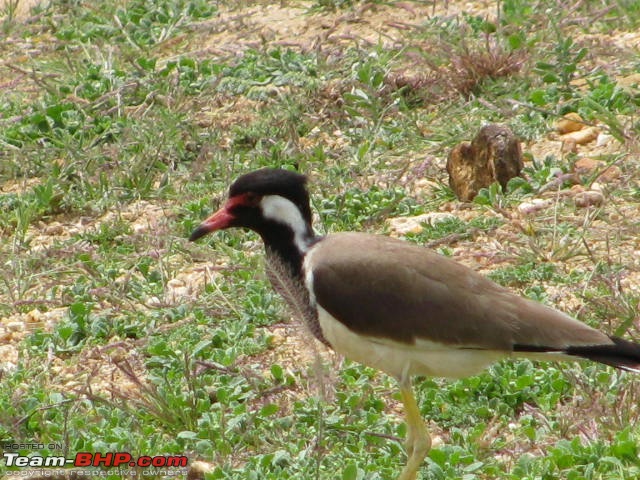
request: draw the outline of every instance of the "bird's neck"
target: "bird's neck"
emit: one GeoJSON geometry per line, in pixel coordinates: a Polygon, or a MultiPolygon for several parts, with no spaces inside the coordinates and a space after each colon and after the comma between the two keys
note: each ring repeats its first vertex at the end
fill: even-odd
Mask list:
{"type": "Polygon", "coordinates": [[[318,315],[305,284],[303,264],[306,253],[312,246],[322,238],[314,233],[310,225],[304,231],[295,233],[291,228],[270,228],[267,233],[260,233],[265,244],[267,259],[267,275],[274,288],[286,301],[294,315],[304,322],[310,333],[325,345],[330,346],[329,342],[325,338],[318,321],[318,315]]]}
{"type": "Polygon", "coordinates": [[[313,230],[310,224],[306,224],[304,229],[300,229],[296,231],[286,225],[276,224],[260,233],[265,246],[268,257],[277,257],[279,262],[288,269],[290,275],[298,279],[302,280],[302,266],[305,254],[321,237],[317,236],[313,230]]]}

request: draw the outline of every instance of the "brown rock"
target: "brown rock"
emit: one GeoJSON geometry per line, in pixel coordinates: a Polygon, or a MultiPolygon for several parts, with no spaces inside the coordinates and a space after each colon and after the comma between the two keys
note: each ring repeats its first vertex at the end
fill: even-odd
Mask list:
{"type": "Polygon", "coordinates": [[[599,206],[603,204],[604,200],[604,196],[601,192],[593,190],[588,190],[577,194],[574,199],[576,206],[583,208],[593,206],[599,206]]]}
{"type": "Polygon", "coordinates": [[[482,128],[472,142],[463,142],[454,147],[448,156],[446,168],[449,175],[449,184],[460,201],[471,201],[477,194],[481,188],[487,187],[498,180],[504,191],[509,180],[519,175],[523,167],[522,153],[519,141],[507,126],[496,124],[491,124],[482,128]]]}
{"type": "Polygon", "coordinates": [[[572,112],[565,115],[556,122],[555,128],[558,133],[563,134],[581,130],[586,127],[583,120],[580,115],[574,112],[572,112]]]}
{"type": "Polygon", "coordinates": [[[525,215],[528,215],[536,213],[541,210],[545,209],[553,204],[553,200],[536,198],[530,201],[523,202],[517,207],[519,212],[525,215]]]}
{"type": "Polygon", "coordinates": [[[189,470],[187,474],[187,480],[200,480],[204,479],[206,474],[211,472],[215,469],[215,465],[202,461],[194,461],[191,465],[189,470]]]}
{"type": "Polygon", "coordinates": [[[57,222],[52,222],[51,224],[47,225],[44,229],[44,233],[45,235],[56,236],[62,235],[64,232],[64,227],[61,223],[57,222]]]}
{"type": "Polygon", "coordinates": [[[604,164],[604,162],[586,157],[582,157],[575,162],[574,167],[574,172],[580,174],[587,174],[591,173],[595,170],[602,167],[604,164]]]}
{"type": "Polygon", "coordinates": [[[597,139],[599,132],[598,128],[594,127],[583,128],[583,129],[565,134],[561,136],[561,140],[565,143],[571,141],[578,145],[583,145],[588,143],[597,139]]]}
{"type": "Polygon", "coordinates": [[[620,178],[622,174],[622,172],[620,168],[614,165],[612,165],[605,169],[597,178],[598,181],[605,182],[610,182],[616,180],[620,178]]]}
{"type": "Polygon", "coordinates": [[[612,165],[605,169],[606,163],[603,161],[593,159],[586,157],[584,157],[577,160],[574,165],[574,172],[580,175],[588,175],[597,171],[601,171],[600,175],[596,178],[601,181],[612,181],[618,179],[622,173],[619,167],[612,165]]]}

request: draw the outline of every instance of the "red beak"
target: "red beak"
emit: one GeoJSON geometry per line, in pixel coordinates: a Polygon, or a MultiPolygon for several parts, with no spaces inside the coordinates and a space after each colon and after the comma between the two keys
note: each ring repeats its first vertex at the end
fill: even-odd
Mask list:
{"type": "Polygon", "coordinates": [[[214,231],[227,228],[231,226],[231,222],[236,218],[228,211],[227,206],[229,205],[225,205],[215,213],[202,222],[191,234],[189,238],[190,241],[194,241],[214,231]]]}

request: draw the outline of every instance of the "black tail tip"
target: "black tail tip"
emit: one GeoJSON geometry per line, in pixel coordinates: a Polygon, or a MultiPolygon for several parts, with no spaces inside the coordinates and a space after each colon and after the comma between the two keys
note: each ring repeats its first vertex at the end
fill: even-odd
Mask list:
{"type": "Polygon", "coordinates": [[[636,373],[640,373],[640,344],[617,337],[611,336],[612,344],[607,345],[577,346],[567,348],[566,353],[612,366],[619,369],[636,373]]]}

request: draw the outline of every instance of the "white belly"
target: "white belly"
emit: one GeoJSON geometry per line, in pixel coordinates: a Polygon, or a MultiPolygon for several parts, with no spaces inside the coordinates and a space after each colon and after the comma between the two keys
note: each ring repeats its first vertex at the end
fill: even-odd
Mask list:
{"type": "Polygon", "coordinates": [[[505,357],[505,352],[454,348],[446,345],[424,340],[418,340],[415,345],[411,345],[374,337],[365,336],[354,333],[318,305],[319,321],[323,334],[335,351],[352,360],[380,370],[399,379],[407,375],[422,375],[438,377],[459,378],[477,374],[489,365],[505,357]]]}

